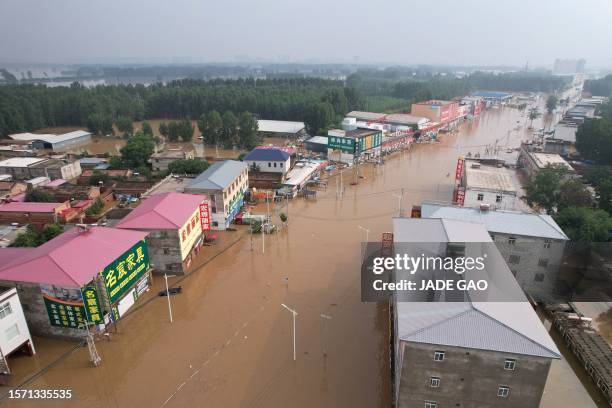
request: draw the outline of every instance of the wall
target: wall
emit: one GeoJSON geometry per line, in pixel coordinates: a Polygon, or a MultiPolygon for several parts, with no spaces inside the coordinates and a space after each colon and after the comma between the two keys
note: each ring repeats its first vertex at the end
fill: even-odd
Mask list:
{"type": "Polygon", "coordinates": [[[482,204],[489,204],[491,209],[497,209],[512,210],[516,209],[517,200],[519,200],[515,194],[510,194],[502,192],[491,192],[491,191],[467,188],[465,192],[465,196],[464,207],[471,207],[478,208],[482,204]],[[483,200],[478,200],[478,195],[483,194],[483,200]],[[501,195],[501,202],[497,202],[497,197],[501,195]]]}
{"type": "Polygon", "coordinates": [[[4,288],[0,288],[4,292],[0,294],[0,306],[9,303],[12,311],[11,313],[0,319],[0,351],[2,355],[6,356],[20,347],[25,343],[29,342],[33,352],[34,348],[28,327],[18,294],[14,288],[9,289],[4,291],[4,288]],[[19,334],[9,341],[6,336],[6,331],[17,324],[19,334]]]}
{"type": "Polygon", "coordinates": [[[290,157],[285,161],[263,161],[245,160],[244,162],[251,168],[252,165],[255,164],[259,167],[259,172],[268,172],[286,174],[290,167],[290,157]]]}
{"type": "Polygon", "coordinates": [[[183,274],[181,248],[181,243],[178,230],[152,230],[146,239],[148,247],[150,262],[153,266],[156,273],[164,274],[164,272],[183,274]]]}
{"type": "Polygon", "coordinates": [[[454,407],[459,403],[461,408],[538,408],[550,366],[550,359],[540,357],[528,356],[447,346],[403,342],[403,360],[399,390],[398,408],[424,408],[424,401],[436,401],[439,407],[454,407]],[[499,385],[510,387],[510,395],[506,398],[496,397],[499,385]],[[516,359],[516,367],[514,371],[504,370],[504,363],[507,358],[516,359]],[[439,388],[430,387],[430,377],[438,377],[441,381],[439,388]],[[437,350],[445,352],[444,361],[434,361],[434,354],[437,350]]]}

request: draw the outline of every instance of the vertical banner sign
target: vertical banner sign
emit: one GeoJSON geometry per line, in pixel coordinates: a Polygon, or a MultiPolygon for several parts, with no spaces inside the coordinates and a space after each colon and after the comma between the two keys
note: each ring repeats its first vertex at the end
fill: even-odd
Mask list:
{"type": "Polygon", "coordinates": [[[382,240],[381,251],[383,256],[388,257],[393,256],[393,244],[394,234],[390,232],[384,232],[382,235],[382,240]]]}
{"type": "Polygon", "coordinates": [[[455,177],[456,186],[459,186],[460,184],[463,172],[464,164],[464,156],[460,155],[462,156],[459,156],[456,168],[456,179],[455,177]]]}
{"type": "Polygon", "coordinates": [[[96,288],[94,284],[91,284],[86,286],[81,289],[86,314],[89,322],[96,324],[102,321],[102,313],[100,308],[100,304],[96,288]]]}
{"type": "Polygon", "coordinates": [[[149,264],[148,249],[144,240],[137,243],[132,247],[100,272],[101,277],[108,295],[110,303],[114,303],[120,299],[149,269],[149,264]]]}
{"type": "Polygon", "coordinates": [[[209,231],[211,228],[211,216],[208,203],[201,203],[199,207],[200,213],[200,215],[201,227],[203,231],[209,231]]]}
{"type": "Polygon", "coordinates": [[[463,187],[457,187],[456,194],[456,200],[455,200],[458,205],[462,206],[464,205],[465,197],[465,188],[463,187]]]}

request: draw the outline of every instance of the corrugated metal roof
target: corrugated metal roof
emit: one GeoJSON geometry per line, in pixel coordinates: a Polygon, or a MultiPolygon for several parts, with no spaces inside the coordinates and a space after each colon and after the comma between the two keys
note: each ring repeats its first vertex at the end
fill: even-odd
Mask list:
{"type": "Polygon", "coordinates": [[[27,141],[33,141],[38,140],[53,144],[62,142],[78,138],[85,136],[92,135],[88,132],[83,130],[78,130],[71,132],[67,133],[58,135],[52,134],[41,134],[25,133],[9,135],[10,138],[14,140],[27,141]]]}
{"type": "Polygon", "coordinates": [[[59,207],[65,203],[58,203],[36,202],[10,202],[0,205],[0,212],[16,212],[35,213],[33,212],[48,213],[53,212],[59,207]]]}
{"type": "Polygon", "coordinates": [[[0,161],[0,167],[20,167],[24,168],[32,165],[47,160],[43,158],[29,157],[16,157],[12,158],[0,161]]]}
{"type": "Polygon", "coordinates": [[[302,122],[282,121],[272,120],[258,120],[258,131],[262,132],[281,133],[287,133],[291,134],[299,132],[305,128],[305,124],[302,122]]]}
{"type": "Polygon", "coordinates": [[[247,168],[246,164],[242,162],[231,160],[226,160],[224,161],[216,162],[205,171],[198,176],[185,187],[185,191],[189,192],[190,189],[194,190],[205,189],[226,189],[239,175],[243,171],[247,168]]]}
{"type": "Polygon", "coordinates": [[[242,159],[245,161],[286,161],[289,157],[288,153],[279,149],[267,148],[255,148],[250,152],[242,159]]]}
{"type": "Polygon", "coordinates": [[[421,216],[424,218],[450,219],[483,224],[488,231],[492,233],[501,233],[521,236],[563,240],[569,239],[563,231],[549,215],[511,211],[497,210],[481,211],[475,208],[446,206],[432,203],[423,203],[421,206],[421,216]]]}
{"type": "Polygon", "coordinates": [[[319,144],[328,145],[328,137],[326,136],[313,136],[305,141],[305,142],[319,144]]]}
{"type": "Polygon", "coordinates": [[[468,163],[466,163],[465,171],[466,173],[466,187],[484,190],[489,190],[499,192],[512,193],[516,193],[517,189],[515,184],[509,172],[506,168],[501,168],[481,165],[475,169],[468,163]]]}

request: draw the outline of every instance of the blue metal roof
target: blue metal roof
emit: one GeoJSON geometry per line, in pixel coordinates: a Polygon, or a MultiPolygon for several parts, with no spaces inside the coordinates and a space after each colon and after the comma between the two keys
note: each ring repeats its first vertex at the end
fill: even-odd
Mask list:
{"type": "Polygon", "coordinates": [[[246,163],[232,160],[218,161],[212,165],[205,171],[198,176],[185,187],[185,192],[190,192],[190,190],[207,189],[224,189],[230,185],[247,167],[246,163]]]}
{"type": "Polygon", "coordinates": [[[255,148],[248,154],[242,160],[249,161],[285,161],[289,158],[289,154],[286,152],[278,149],[268,148],[255,148]]]}

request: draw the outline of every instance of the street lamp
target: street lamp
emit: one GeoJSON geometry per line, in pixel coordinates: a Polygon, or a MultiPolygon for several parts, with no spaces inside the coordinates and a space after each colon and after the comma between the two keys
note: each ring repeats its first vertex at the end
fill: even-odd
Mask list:
{"type": "Polygon", "coordinates": [[[369,234],[370,230],[366,228],[359,225],[358,224],[358,228],[366,232],[366,239],[362,256],[362,263],[366,255],[367,249],[367,245],[369,241],[369,234]]]}
{"type": "Polygon", "coordinates": [[[321,313],[320,316],[322,319],[323,331],[322,329],[323,345],[323,355],[325,356],[327,355],[326,336],[326,324],[328,320],[332,320],[332,316],[321,313]]]}
{"type": "Polygon", "coordinates": [[[402,202],[403,194],[403,190],[402,188],[401,194],[392,194],[394,197],[398,199],[398,217],[401,217],[402,215],[402,202]]]}
{"type": "Polygon", "coordinates": [[[290,308],[284,304],[281,304],[281,306],[288,310],[288,311],[292,313],[293,319],[293,360],[296,361],[296,317],[298,314],[295,310],[290,308]]]}
{"type": "Polygon", "coordinates": [[[168,277],[174,277],[177,275],[168,275],[165,273],[164,272],[166,290],[166,294],[168,303],[169,315],[170,323],[174,322],[173,321],[173,318],[171,305],[169,289],[168,282],[168,277]]]}

